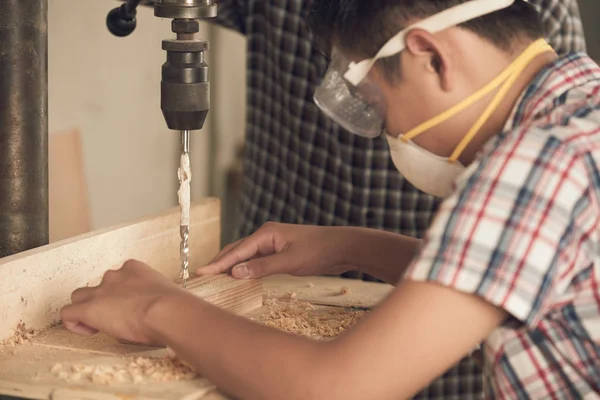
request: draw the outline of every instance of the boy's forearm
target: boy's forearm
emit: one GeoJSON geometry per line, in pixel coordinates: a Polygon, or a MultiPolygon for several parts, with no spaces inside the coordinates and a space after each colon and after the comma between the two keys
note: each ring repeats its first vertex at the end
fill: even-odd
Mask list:
{"type": "Polygon", "coordinates": [[[396,285],[404,273],[419,248],[421,240],[398,234],[373,229],[349,227],[344,229],[344,235],[347,245],[344,257],[344,263],[355,266],[360,271],[376,277],[388,283],[396,285]]]}
{"type": "Polygon", "coordinates": [[[357,399],[372,398],[383,399],[408,398],[452,365],[484,338],[504,319],[505,313],[476,296],[466,294],[434,284],[405,281],[390,297],[356,326],[334,341],[318,342],[285,334],[233,315],[210,305],[188,293],[182,292],[160,300],[148,310],[144,329],[153,333],[149,337],[167,345],[225,392],[237,398],[250,399],[357,399]],[[444,334],[434,328],[444,326],[444,334]],[[471,328],[465,332],[464,325],[469,323],[471,328]]]}
{"type": "Polygon", "coordinates": [[[325,356],[323,348],[327,344],[285,334],[238,317],[212,306],[193,296],[186,293],[177,297],[167,298],[152,306],[149,311],[146,323],[161,341],[170,347],[184,360],[191,363],[201,375],[207,377],[219,387],[224,388],[234,397],[247,399],[316,398],[314,391],[319,391],[317,375],[324,375],[319,372],[319,366],[326,363],[320,362],[325,356]]]}

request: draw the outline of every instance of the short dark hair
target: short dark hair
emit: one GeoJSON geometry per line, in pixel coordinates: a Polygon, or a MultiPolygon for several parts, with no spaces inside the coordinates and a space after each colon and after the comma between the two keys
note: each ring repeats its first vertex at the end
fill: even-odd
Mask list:
{"type": "MultiPolygon", "coordinates": [[[[467,2],[469,0],[313,0],[310,16],[310,24],[320,50],[329,53],[334,40],[343,50],[352,51],[364,57],[373,57],[380,48],[393,36],[406,26],[409,21],[416,18],[422,19],[459,4],[467,2]]],[[[538,13],[534,7],[522,0],[517,0],[510,6],[501,10],[459,25],[474,32],[503,50],[510,51],[515,43],[522,39],[534,40],[544,36],[544,29],[538,13]]],[[[387,75],[398,73],[398,56],[380,60],[387,75]]]]}

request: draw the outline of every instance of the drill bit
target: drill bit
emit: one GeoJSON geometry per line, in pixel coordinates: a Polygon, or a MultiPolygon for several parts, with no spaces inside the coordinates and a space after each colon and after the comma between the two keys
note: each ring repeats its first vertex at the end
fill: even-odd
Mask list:
{"type": "Polygon", "coordinates": [[[180,249],[181,271],[181,277],[183,284],[185,290],[189,276],[189,234],[190,212],[190,191],[191,171],[189,153],[189,130],[181,130],[182,152],[180,159],[180,166],[178,170],[178,175],[180,186],[178,194],[181,211],[180,220],[180,232],[181,240],[180,249]]]}

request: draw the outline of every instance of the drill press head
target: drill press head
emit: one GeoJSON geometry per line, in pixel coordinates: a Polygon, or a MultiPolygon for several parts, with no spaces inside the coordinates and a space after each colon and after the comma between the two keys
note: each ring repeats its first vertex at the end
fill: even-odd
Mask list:
{"type": "Polygon", "coordinates": [[[213,0],[156,0],[154,8],[155,12],[155,16],[164,18],[183,19],[196,19],[213,18],[217,16],[217,6],[213,0]]]}
{"type": "Polygon", "coordinates": [[[211,0],[157,0],[154,7],[155,16],[163,18],[173,18],[172,25],[172,30],[176,35],[176,39],[163,40],[162,47],[167,53],[167,60],[162,69],[161,94],[161,108],[168,127],[174,130],[184,131],[202,129],[210,107],[210,94],[208,66],[205,61],[205,53],[208,49],[208,42],[197,38],[199,30],[199,19],[212,18],[217,15],[217,5],[211,0]]]}
{"type": "Polygon", "coordinates": [[[210,103],[210,95],[208,66],[205,61],[205,53],[208,49],[208,42],[197,38],[200,19],[213,18],[217,16],[217,5],[214,0],[120,0],[126,3],[110,11],[106,21],[108,29],[116,36],[128,36],[136,29],[136,9],[138,5],[154,6],[154,16],[173,19],[172,30],[176,35],[176,39],[163,40],[162,47],[167,53],[167,61],[162,67],[161,94],[161,108],[168,127],[173,130],[182,131],[198,130],[202,128],[208,114],[210,103]]]}

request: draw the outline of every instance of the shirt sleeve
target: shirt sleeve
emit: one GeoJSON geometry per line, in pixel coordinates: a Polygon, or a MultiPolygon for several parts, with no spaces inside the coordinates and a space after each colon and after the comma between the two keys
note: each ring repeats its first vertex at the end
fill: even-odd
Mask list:
{"type": "Polygon", "coordinates": [[[248,11],[248,1],[244,0],[220,0],[217,2],[218,6],[218,14],[215,20],[215,22],[227,28],[232,29],[242,34],[246,34],[246,18],[248,11]]]}
{"type": "Polygon", "coordinates": [[[577,222],[589,209],[588,175],[581,159],[563,143],[546,131],[528,132],[519,138],[505,139],[491,152],[472,164],[457,181],[455,192],[443,202],[425,238],[421,252],[415,257],[405,276],[408,280],[434,282],[467,293],[477,295],[506,311],[521,322],[533,326],[546,311],[545,306],[569,279],[573,249],[581,235],[577,222]]]}
{"type": "Polygon", "coordinates": [[[586,52],[586,45],[582,21],[581,22],[580,12],[577,0],[529,0],[530,3],[536,7],[540,15],[546,34],[546,39],[559,55],[562,55],[574,52],[586,52]]]}

